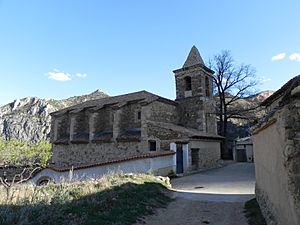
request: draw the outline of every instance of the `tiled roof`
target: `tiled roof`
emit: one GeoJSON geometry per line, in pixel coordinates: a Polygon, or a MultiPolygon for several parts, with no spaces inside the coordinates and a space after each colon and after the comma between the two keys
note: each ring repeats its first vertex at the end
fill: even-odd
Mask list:
{"type": "MultiPolygon", "coordinates": [[[[154,158],[158,157],[169,156],[175,154],[175,152],[173,151],[158,151],[156,152],[151,152],[139,155],[127,157],[119,158],[114,160],[106,161],[108,162],[103,162],[87,164],[83,164],[78,166],[74,166],[73,169],[74,170],[82,169],[100,166],[108,165],[122,162],[134,160],[149,158],[154,158]]],[[[54,165],[50,166],[48,168],[58,172],[63,172],[71,170],[72,168],[71,166],[65,167],[57,167],[54,165]]]]}
{"type": "Polygon", "coordinates": [[[140,92],[136,92],[122,95],[104,98],[89,101],[82,103],[51,113],[52,116],[60,115],[69,112],[79,112],[84,109],[93,109],[97,110],[107,106],[121,107],[121,106],[125,105],[130,102],[140,102],[146,104],[148,104],[154,101],[160,101],[168,104],[177,105],[175,101],[156,95],[146,91],[138,91],[140,92]]]}
{"type": "Polygon", "coordinates": [[[284,96],[285,99],[282,100],[289,99],[291,90],[300,85],[300,75],[299,75],[293,78],[283,85],[280,89],[275,92],[269,97],[261,103],[261,106],[268,106],[270,105],[279,98],[283,96],[284,96]]]}

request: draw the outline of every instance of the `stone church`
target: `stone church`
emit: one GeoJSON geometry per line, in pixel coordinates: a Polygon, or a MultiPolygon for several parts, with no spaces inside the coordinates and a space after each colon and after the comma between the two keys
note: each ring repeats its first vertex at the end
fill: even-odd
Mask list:
{"type": "Polygon", "coordinates": [[[96,165],[115,163],[128,160],[152,157],[161,157],[169,155],[173,157],[172,168],[162,163],[161,167],[168,167],[176,173],[183,173],[193,170],[215,167],[220,157],[220,144],[222,137],[217,135],[216,117],[214,110],[213,87],[212,70],[205,66],[204,62],[197,49],[194,45],[181,69],[174,70],[176,86],[176,99],[172,100],[144,91],[89,101],[52,113],[51,141],[53,145],[52,167],[58,170],[71,167],[78,168],[92,167],[96,165]]]}

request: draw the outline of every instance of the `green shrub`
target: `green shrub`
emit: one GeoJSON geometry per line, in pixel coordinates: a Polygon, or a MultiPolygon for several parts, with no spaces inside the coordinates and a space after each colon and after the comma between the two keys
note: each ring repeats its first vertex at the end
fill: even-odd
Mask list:
{"type": "Polygon", "coordinates": [[[42,140],[36,143],[31,143],[28,141],[24,141],[15,139],[7,140],[0,138],[0,165],[11,165],[19,167],[24,166],[32,165],[38,163],[43,167],[45,167],[51,157],[52,153],[51,149],[51,145],[47,140],[42,140]]]}

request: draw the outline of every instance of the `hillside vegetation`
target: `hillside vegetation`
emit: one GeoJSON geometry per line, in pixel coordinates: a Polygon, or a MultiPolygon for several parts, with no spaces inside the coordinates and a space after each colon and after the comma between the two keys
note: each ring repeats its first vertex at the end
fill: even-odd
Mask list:
{"type": "Polygon", "coordinates": [[[72,97],[67,99],[60,100],[46,99],[42,99],[35,97],[29,97],[21,99],[18,99],[13,102],[0,107],[0,136],[7,140],[14,138],[20,140],[28,140],[31,142],[36,142],[43,139],[49,140],[51,124],[51,118],[50,113],[61,109],[67,107],[81,103],[87,101],[101,98],[108,97],[108,95],[98,90],[90,94],[79,96],[72,97]]]}
{"type": "Polygon", "coordinates": [[[37,187],[27,186],[15,186],[13,192],[15,194],[8,197],[4,195],[5,192],[1,190],[0,195],[0,225],[51,225],[55,224],[64,225],[108,225],[112,224],[117,225],[127,225],[135,223],[138,219],[146,215],[152,214],[156,207],[165,207],[171,200],[164,193],[168,184],[160,179],[151,175],[139,174],[112,174],[104,177],[98,180],[93,180],[86,182],[81,182],[56,184],[50,184],[46,186],[37,187]]]}
{"type": "Polygon", "coordinates": [[[250,128],[254,125],[264,116],[265,112],[264,108],[259,107],[261,102],[262,102],[266,99],[273,94],[273,91],[264,91],[254,95],[244,98],[238,100],[231,106],[229,110],[238,112],[235,117],[228,119],[228,136],[231,141],[239,137],[245,137],[250,135],[250,128]]]}
{"type": "Polygon", "coordinates": [[[48,162],[52,155],[51,144],[45,140],[41,140],[35,143],[31,143],[28,141],[16,140],[18,139],[5,140],[2,138],[0,138],[0,166],[6,165],[19,167],[35,165],[38,164],[43,167],[47,166],[48,162]]]}

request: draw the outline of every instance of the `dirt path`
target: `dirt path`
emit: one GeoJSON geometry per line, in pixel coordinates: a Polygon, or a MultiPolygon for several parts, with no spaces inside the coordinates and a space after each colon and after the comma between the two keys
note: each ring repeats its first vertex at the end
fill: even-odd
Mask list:
{"type": "Polygon", "coordinates": [[[219,225],[247,225],[247,222],[243,212],[244,202],[254,197],[254,185],[255,181],[254,174],[254,165],[246,163],[236,163],[225,167],[204,172],[197,174],[176,179],[172,181],[173,191],[171,194],[174,201],[169,204],[167,208],[158,210],[154,215],[148,216],[135,225],[140,225],[144,224],[149,225],[200,225],[204,224],[219,225]]]}
{"type": "Polygon", "coordinates": [[[215,202],[197,201],[193,201],[181,198],[177,198],[174,202],[170,203],[170,205],[165,209],[159,209],[155,215],[149,216],[137,224],[142,225],[142,224],[153,225],[200,225],[204,224],[219,225],[247,225],[246,219],[243,214],[243,203],[239,202],[235,203],[229,202],[215,202]]]}

